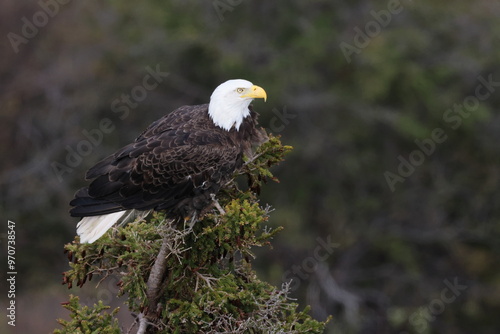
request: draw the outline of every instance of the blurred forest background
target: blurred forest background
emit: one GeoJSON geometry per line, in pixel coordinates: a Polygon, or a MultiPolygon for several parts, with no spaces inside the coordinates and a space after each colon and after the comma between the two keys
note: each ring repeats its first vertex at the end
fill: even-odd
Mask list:
{"type": "MultiPolygon", "coordinates": [[[[56,318],[69,316],[59,303],[67,301],[69,292],[83,296],[82,301],[92,303],[99,299],[116,306],[122,301],[112,296],[116,289],[111,283],[69,291],[61,285],[61,272],[68,268],[62,245],[74,238],[76,221],[68,216],[68,202],[83,183],[84,172],[100,159],[133,140],[148,124],[181,105],[206,103],[217,84],[232,78],[244,78],[267,89],[268,103],[255,102],[262,125],[295,149],[274,172],[282,183],[264,186],[261,199],[275,208],[268,224],[286,227],[273,242],[273,249],[258,249],[255,262],[261,278],[278,286],[292,278],[293,295],[302,306],[311,305],[311,314],[320,321],[333,314],[327,333],[497,333],[500,326],[500,144],[500,2],[491,0],[421,1],[331,1],[252,1],[248,0],[107,2],[54,0],[25,1],[5,0],[0,3],[0,119],[1,123],[0,202],[3,223],[16,221],[17,327],[5,325],[6,291],[1,292],[2,333],[47,333],[57,327],[56,318]],[[153,79],[143,86],[148,71],[160,71],[153,89],[153,79]],[[102,121],[112,124],[112,130],[103,133],[102,121]]],[[[6,258],[6,227],[1,229],[2,259],[6,258]]],[[[5,282],[6,262],[2,260],[1,281],[5,282]]],[[[121,315],[126,323],[130,317],[124,309],[121,315]]]]}

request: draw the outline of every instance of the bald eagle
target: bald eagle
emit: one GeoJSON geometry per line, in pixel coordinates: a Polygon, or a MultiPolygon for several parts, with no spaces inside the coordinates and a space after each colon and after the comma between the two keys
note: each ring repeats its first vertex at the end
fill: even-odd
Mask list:
{"type": "Polygon", "coordinates": [[[208,104],[181,107],[154,122],[131,143],[99,162],[87,171],[86,180],[93,180],[88,187],[81,188],[70,203],[73,208],[69,211],[72,217],[82,217],[77,226],[77,232],[82,243],[93,243],[115,224],[124,220],[133,212],[165,211],[167,217],[174,219],[184,219],[197,216],[212,203],[212,198],[224,184],[230,180],[234,172],[243,166],[243,155],[251,156],[253,148],[267,140],[267,136],[264,130],[257,126],[257,113],[252,110],[250,103],[255,98],[268,98],[264,89],[246,80],[237,79],[224,82],[215,89],[208,104]]]}

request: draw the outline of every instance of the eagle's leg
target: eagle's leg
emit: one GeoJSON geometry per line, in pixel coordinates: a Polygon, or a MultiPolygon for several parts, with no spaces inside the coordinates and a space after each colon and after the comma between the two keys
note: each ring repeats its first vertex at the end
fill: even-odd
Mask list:
{"type": "Polygon", "coordinates": [[[225,215],[226,213],[225,211],[219,203],[215,196],[215,194],[210,194],[210,196],[213,202],[215,207],[217,208],[221,215],[225,215]]]}
{"type": "Polygon", "coordinates": [[[187,222],[188,231],[192,231],[194,226],[198,219],[198,216],[196,212],[193,212],[193,213],[190,218],[189,216],[184,219],[184,228],[186,228],[186,224],[187,222]]]}

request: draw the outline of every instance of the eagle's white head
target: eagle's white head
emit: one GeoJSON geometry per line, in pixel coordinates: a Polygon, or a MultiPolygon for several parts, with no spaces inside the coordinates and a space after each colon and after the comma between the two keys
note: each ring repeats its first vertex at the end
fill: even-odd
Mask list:
{"type": "Polygon", "coordinates": [[[244,118],[248,116],[250,112],[248,108],[249,105],[254,98],[262,98],[267,99],[267,95],[263,88],[257,86],[246,80],[240,79],[235,79],[233,80],[229,80],[223,83],[216,88],[211,96],[208,113],[214,124],[228,131],[234,126],[236,130],[238,130],[244,118]]]}

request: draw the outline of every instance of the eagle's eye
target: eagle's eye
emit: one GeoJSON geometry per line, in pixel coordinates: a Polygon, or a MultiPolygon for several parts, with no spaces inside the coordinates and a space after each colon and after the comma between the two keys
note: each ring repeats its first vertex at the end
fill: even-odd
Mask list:
{"type": "Polygon", "coordinates": [[[236,92],[237,91],[239,93],[243,93],[244,92],[244,88],[237,88],[236,92]]]}

